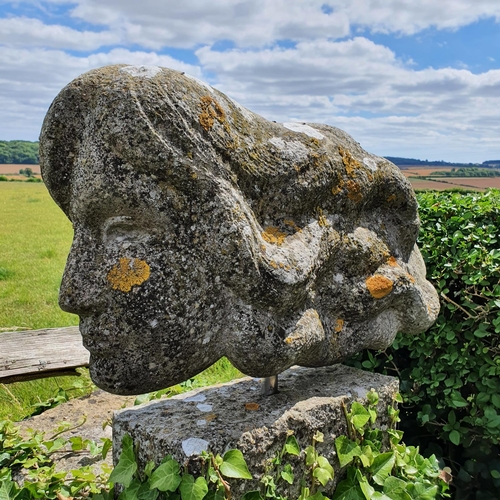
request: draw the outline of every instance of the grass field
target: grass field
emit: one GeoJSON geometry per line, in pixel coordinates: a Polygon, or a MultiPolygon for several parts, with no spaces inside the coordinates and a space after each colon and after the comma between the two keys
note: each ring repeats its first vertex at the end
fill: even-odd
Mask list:
{"type": "Polygon", "coordinates": [[[72,238],[72,225],[50,197],[43,183],[10,183],[2,182],[0,186],[0,212],[2,216],[2,223],[0,227],[0,301],[2,305],[0,312],[0,329],[26,328],[31,329],[77,325],[78,317],[61,311],[57,304],[59,286],[72,238]]]}
{"type": "MultiPolygon", "coordinates": [[[[0,332],[18,329],[35,329],[78,325],[78,317],[64,312],[58,307],[58,291],[72,237],[72,225],[53,201],[43,183],[9,182],[0,182],[0,332]]],[[[76,377],[60,377],[13,384],[0,384],[0,419],[7,417],[18,421],[33,412],[33,405],[54,398],[60,389],[69,391],[73,397],[91,389],[73,390],[76,377]]],[[[228,361],[224,359],[195,378],[194,386],[200,386],[227,381],[242,375],[228,361]]]]}

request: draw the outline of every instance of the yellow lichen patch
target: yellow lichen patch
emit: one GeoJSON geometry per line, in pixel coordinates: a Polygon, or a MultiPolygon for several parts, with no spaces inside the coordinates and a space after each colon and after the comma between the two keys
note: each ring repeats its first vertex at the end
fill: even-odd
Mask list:
{"type": "Polygon", "coordinates": [[[316,211],[318,215],[318,225],[322,227],[326,227],[329,226],[328,220],[327,219],[323,212],[323,211],[320,207],[316,207],[316,211]]]}
{"type": "Polygon", "coordinates": [[[352,157],[349,151],[345,150],[340,146],[338,146],[338,149],[348,176],[352,177],[356,175],[355,170],[362,166],[359,162],[352,157]]]}
{"type": "Polygon", "coordinates": [[[334,330],[337,334],[338,333],[342,330],[344,324],[344,320],[342,319],[337,319],[336,322],[334,330]]]}
{"type": "Polygon", "coordinates": [[[357,203],[362,200],[363,196],[361,190],[361,188],[359,184],[351,180],[347,181],[348,198],[356,203],[357,203]]]}
{"type": "Polygon", "coordinates": [[[225,111],[224,110],[217,101],[216,101],[210,96],[202,96],[200,102],[201,112],[199,116],[199,122],[203,128],[207,131],[211,130],[214,124],[215,120],[219,121],[221,123],[225,123],[226,119],[225,111]]]}
{"type": "Polygon", "coordinates": [[[279,228],[272,226],[268,226],[270,227],[265,228],[264,232],[261,234],[263,239],[269,243],[278,245],[279,247],[285,240],[287,234],[280,232],[279,228]]]}
{"type": "Polygon", "coordinates": [[[271,267],[275,268],[273,269],[278,269],[279,266],[278,265],[274,260],[271,260],[269,263],[271,267]]]}
{"type": "Polygon", "coordinates": [[[387,261],[387,264],[393,267],[399,266],[398,265],[397,261],[395,257],[391,256],[387,261]]]}
{"type": "Polygon", "coordinates": [[[282,223],[290,227],[296,232],[302,232],[302,230],[293,220],[289,219],[285,219],[282,223]]]}
{"type": "Polygon", "coordinates": [[[107,278],[110,283],[112,288],[124,292],[130,292],[130,291],[134,285],[140,285],[148,279],[150,275],[150,266],[144,261],[136,258],[132,259],[126,258],[120,258],[119,263],[114,266],[108,273],[107,278]]]}
{"type": "Polygon", "coordinates": [[[392,291],[393,287],[393,281],[386,277],[382,275],[375,274],[375,275],[368,277],[365,282],[367,288],[373,298],[378,299],[382,298],[388,295],[392,291]]]}
{"type": "Polygon", "coordinates": [[[394,194],[390,195],[386,200],[388,204],[389,203],[394,202],[397,198],[398,197],[394,194]]]}

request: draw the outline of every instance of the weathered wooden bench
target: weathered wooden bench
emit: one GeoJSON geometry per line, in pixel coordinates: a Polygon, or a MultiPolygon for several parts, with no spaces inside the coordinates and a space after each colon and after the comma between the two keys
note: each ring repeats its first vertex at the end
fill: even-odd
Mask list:
{"type": "Polygon", "coordinates": [[[0,332],[0,383],[10,383],[63,375],[74,375],[76,368],[89,365],[89,353],[83,346],[78,327],[67,327],[50,329],[6,332],[0,332]]]}

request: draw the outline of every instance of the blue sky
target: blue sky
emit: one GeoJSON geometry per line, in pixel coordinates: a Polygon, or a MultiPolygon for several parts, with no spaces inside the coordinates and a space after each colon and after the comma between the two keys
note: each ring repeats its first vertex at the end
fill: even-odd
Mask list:
{"type": "Polygon", "coordinates": [[[78,75],[95,67],[118,63],[165,66],[184,71],[206,81],[250,109],[272,120],[326,123],[346,130],[366,149],[374,154],[463,162],[478,162],[500,158],[499,126],[500,90],[500,1],[484,0],[213,0],[140,0],[31,0],[11,2],[0,1],[0,140],[37,139],[46,110],[61,88],[78,75]]]}

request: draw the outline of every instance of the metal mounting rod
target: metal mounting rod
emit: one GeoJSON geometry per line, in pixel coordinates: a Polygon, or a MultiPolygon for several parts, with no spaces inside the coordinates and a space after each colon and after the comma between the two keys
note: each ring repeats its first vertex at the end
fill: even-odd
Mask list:
{"type": "Polygon", "coordinates": [[[262,379],[261,380],[261,394],[265,396],[267,396],[278,393],[278,375],[273,375],[275,376],[266,377],[262,379]]]}

